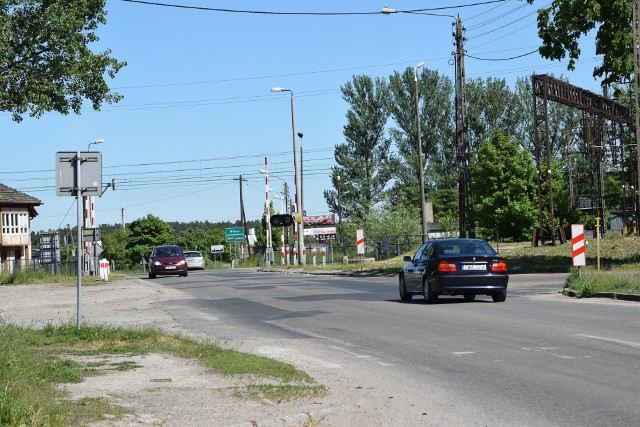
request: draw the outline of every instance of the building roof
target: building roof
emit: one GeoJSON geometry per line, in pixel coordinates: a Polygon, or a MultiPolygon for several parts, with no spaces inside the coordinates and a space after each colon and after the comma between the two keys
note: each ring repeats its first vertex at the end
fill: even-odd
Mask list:
{"type": "Polygon", "coordinates": [[[41,200],[9,187],[1,183],[0,184],[0,207],[28,207],[32,217],[36,217],[37,213],[34,208],[43,204],[41,200]]]}

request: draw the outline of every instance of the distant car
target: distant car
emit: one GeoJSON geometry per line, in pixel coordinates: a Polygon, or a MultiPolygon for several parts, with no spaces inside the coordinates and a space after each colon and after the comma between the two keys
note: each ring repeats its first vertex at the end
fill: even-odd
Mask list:
{"type": "Polygon", "coordinates": [[[186,258],[187,265],[189,270],[201,269],[205,269],[205,260],[201,252],[197,251],[183,251],[186,258]]]}
{"type": "Polygon", "coordinates": [[[488,243],[478,239],[455,238],[433,240],[425,243],[418,249],[413,258],[405,255],[404,260],[407,264],[399,271],[399,291],[401,300],[406,302],[411,300],[414,295],[422,295],[426,303],[433,303],[437,302],[439,295],[462,295],[467,302],[473,301],[477,295],[490,295],[494,302],[505,302],[507,293],[508,275],[506,262],[488,243]]]}
{"type": "Polygon", "coordinates": [[[178,246],[156,246],[153,249],[149,259],[149,278],[154,279],[158,275],[177,275],[185,277],[188,275],[188,268],[186,259],[182,249],[178,246]]]}

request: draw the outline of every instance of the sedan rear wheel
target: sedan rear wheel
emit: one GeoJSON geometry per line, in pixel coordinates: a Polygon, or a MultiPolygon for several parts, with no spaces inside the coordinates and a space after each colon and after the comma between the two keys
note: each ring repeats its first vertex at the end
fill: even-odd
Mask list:
{"type": "Polygon", "coordinates": [[[504,302],[506,299],[507,293],[506,291],[507,290],[496,293],[494,293],[491,295],[494,302],[504,302]]]}
{"type": "Polygon", "coordinates": [[[407,292],[406,289],[406,285],[404,276],[401,276],[399,280],[399,292],[401,301],[406,302],[411,301],[413,296],[413,295],[407,292]]]}
{"type": "Polygon", "coordinates": [[[429,286],[428,283],[424,282],[423,285],[423,292],[424,300],[426,304],[433,304],[437,302],[438,300],[438,294],[432,291],[429,286]]]}

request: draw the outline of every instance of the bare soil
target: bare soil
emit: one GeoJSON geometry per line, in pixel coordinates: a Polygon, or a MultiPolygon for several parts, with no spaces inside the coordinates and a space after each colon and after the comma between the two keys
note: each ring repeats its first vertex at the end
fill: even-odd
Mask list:
{"type": "MultiPolygon", "coordinates": [[[[393,417],[385,401],[388,397],[378,396],[375,387],[360,383],[355,385],[340,372],[340,367],[327,365],[303,354],[281,354],[279,358],[307,372],[329,390],[327,397],[278,403],[264,399],[257,401],[234,396],[235,391],[248,384],[255,383],[256,378],[225,376],[203,366],[196,361],[183,359],[170,354],[146,354],[136,356],[106,355],[83,358],[82,361],[102,366],[103,375],[90,377],[80,384],[65,384],[60,387],[69,393],[69,398],[103,397],[113,404],[126,407],[130,414],[120,417],[106,413],[104,419],[93,426],[315,426],[345,426],[406,425],[405,421],[393,417]],[[112,368],[122,362],[136,367],[122,371],[112,368]]],[[[176,298],[177,290],[159,286],[150,281],[131,279],[81,287],[81,317],[86,323],[130,327],[154,326],[170,332],[176,332],[187,335],[167,312],[163,311],[159,302],[176,298]]],[[[0,322],[39,328],[49,324],[76,323],[77,290],[75,285],[43,284],[31,285],[0,286],[0,322]]]]}

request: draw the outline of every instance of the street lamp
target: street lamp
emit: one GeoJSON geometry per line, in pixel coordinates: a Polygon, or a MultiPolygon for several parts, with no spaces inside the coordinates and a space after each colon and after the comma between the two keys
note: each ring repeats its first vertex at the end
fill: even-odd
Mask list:
{"type": "Polygon", "coordinates": [[[298,131],[297,135],[300,139],[300,205],[299,209],[302,214],[302,222],[304,222],[304,197],[303,190],[304,186],[303,181],[304,176],[303,171],[303,143],[302,145],[303,137],[303,133],[298,131]]]}
{"type": "Polygon", "coordinates": [[[422,149],[421,138],[420,116],[419,105],[419,94],[417,72],[418,69],[424,66],[425,61],[420,61],[414,68],[415,95],[416,107],[417,140],[417,144],[419,161],[419,174],[420,196],[421,222],[421,226],[422,244],[426,241],[427,228],[425,208],[424,178],[422,149]]]}
{"type": "MultiPolygon", "coordinates": [[[[418,136],[417,139],[419,163],[419,174],[421,214],[421,224],[422,242],[424,243],[427,238],[427,226],[425,206],[423,161],[420,124],[419,103],[419,96],[417,74],[417,70],[422,67],[425,63],[424,61],[420,61],[414,68],[414,72],[416,107],[416,119],[418,136]]],[[[433,16],[456,18],[455,16],[446,14],[430,13],[418,10],[413,10],[401,11],[385,6],[381,10],[382,14],[388,15],[397,13],[414,14],[433,16]]]]}
{"type": "Polygon", "coordinates": [[[105,140],[103,139],[98,139],[93,142],[89,143],[87,151],[90,151],[90,146],[93,145],[101,144],[105,142],[105,140]]]}
{"type": "Polygon", "coordinates": [[[296,203],[301,216],[298,225],[298,253],[300,265],[306,265],[306,260],[304,244],[304,227],[301,208],[302,206],[302,192],[300,176],[298,172],[296,141],[295,115],[294,100],[294,95],[291,90],[279,87],[275,87],[270,90],[277,93],[288,92],[291,94],[291,111],[292,127],[293,145],[295,190],[296,194],[296,203]]]}

